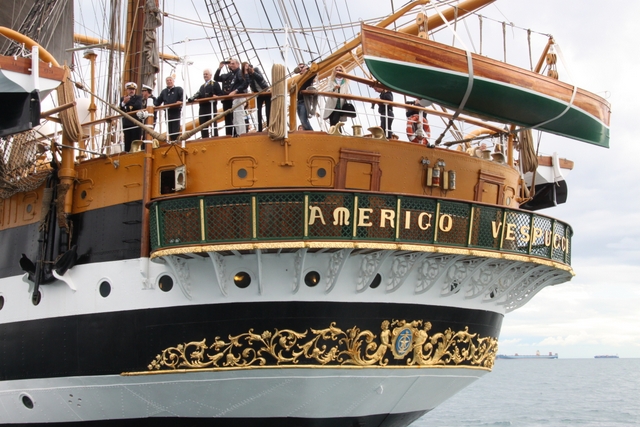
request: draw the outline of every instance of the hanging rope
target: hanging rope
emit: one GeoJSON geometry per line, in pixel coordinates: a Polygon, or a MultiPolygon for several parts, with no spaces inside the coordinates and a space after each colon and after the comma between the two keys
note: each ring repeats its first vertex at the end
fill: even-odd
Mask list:
{"type": "Polygon", "coordinates": [[[507,54],[506,35],[506,22],[503,21],[502,23],[503,37],[503,62],[507,63],[507,54]]]}
{"type": "Polygon", "coordinates": [[[533,134],[531,129],[527,129],[519,133],[520,137],[519,138],[520,142],[517,148],[520,153],[520,161],[522,173],[531,172],[536,172],[538,165],[538,159],[534,147],[533,134]]]}
{"type": "Polygon", "coordinates": [[[483,19],[482,15],[478,15],[479,21],[479,33],[480,31],[479,39],[479,45],[480,43],[479,50],[479,54],[482,55],[483,39],[483,19]]]}
{"type": "Polygon", "coordinates": [[[532,55],[531,38],[531,30],[529,29],[528,28],[527,33],[528,51],[529,55],[530,65],[530,70],[533,71],[532,55]]]}
{"type": "Polygon", "coordinates": [[[280,64],[274,64],[272,68],[272,80],[274,84],[272,88],[272,101],[271,116],[269,126],[269,137],[273,140],[283,140],[285,137],[286,121],[285,101],[286,91],[286,82],[285,75],[286,71],[284,65],[280,64]]]}
{"type": "MultiPolygon", "coordinates": [[[[82,129],[76,108],[68,108],[58,113],[62,123],[63,132],[70,142],[71,141],[78,142],[82,140],[82,129]]],[[[64,68],[64,78],[62,84],[57,87],[58,101],[59,105],[63,105],[76,102],[73,90],[73,85],[70,76],[70,71],[69,67],[65,65],[64,68]]]]}

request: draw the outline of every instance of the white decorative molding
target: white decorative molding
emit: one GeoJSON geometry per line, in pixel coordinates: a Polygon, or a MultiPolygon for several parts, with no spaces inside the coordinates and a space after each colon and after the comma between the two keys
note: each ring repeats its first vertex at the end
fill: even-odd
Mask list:
{"type": "Polygon", "coordinates": [[[262,269],[262,250],[260,249],[256,249],[257,268],[258,274],[257,272],[258,290],[260,295],[264,294],[263,293],[262,269]]]}
{"type": "Polygon", "coordinates": [[[191,290],[191,283],[190,272],[189,267],[186,260],[180,257],[174,256],[167,256],[163,258],[165,259],[172,270],[177,280],[184,295],[190,300],[192,299],[191,290]]]}
{"type": "Polygon", "coordinates": [[[470,299],[475,298],[486,293],[486,290],[496,283],[500,278],[517,264],[513,261],[490,259],[488,263],[482,265],[473,273],[469,279],[463,286],[465,289],[465,298],[470,299]]]}
{"type": "Polygon", "coordinates": [[[154,288],[153,281],[149,280],[149,263],[150,261],[148,257],[144,257],[139,259],[139,271],[142,278],[141,280],[142,284],[142,289],[149,290],[154,288]]]}
{"type": "Polygon", "coordinates": [[[426,292],[436,284],[444,280],[445,274],[451,266],[455,264],[459,260],[464,259],[463,255],[436,255],[425,258],[418,270],[418,277],[415,292],[416,294],[420,294],[426,292]]]}
{"type": "Polygon", "coordinates": [[[353,250],[351,247],[347,249],[342,249],[331,254],[329,261],[329,265],[327,270],[326,279],[326,286],[325,293],[329,293],[334,287],[337,282],[339,276],[350,255],[353,250]]]}
{"type": "Polygon", "coordinates": [[[383,250],[362,256],[360,265],[360,269],[357,280],[356,288],[357,292],[362,292],[367,289],[376,275],[380,270],[384,262],[394,251],[387,250],[383,250]]]}
{"type": "Polygon", "coordinates": [[[308,250],[307,248],[302,248],[297,251],[294,257],[294,273],[293,288],[292,290],[294,294],[299,290],[303,282],[304,278],[303,274],[304,270],[305,261],[308,250]]]}
{"type": "Polygon", "coordinates": [[[508,313],[522,306],[527,302],[541,290],[546,287],[560,283],[565,282],[572,277],[567,272],[554,269],[543,274],[535,280],[528,283],[524,283],[519,287],[513,290],[505,303],[505,311],[508,313]]]}
{"type": "Polygon", "coordinates": [[[386,288],[387,292],[392,292],[401,287],[411,272],[427,257],[427,253],[415,252],[394,257],[390,270],[388,282],[386,288]]]}
{"type": "Polygon", "coordinates": [[[226,283],[224,279],[225,273],[224,257],[217,252],[207,252],[212,262],[216,278],[220,289],[223,295],[227,297],[227,290],[226,283]]]}

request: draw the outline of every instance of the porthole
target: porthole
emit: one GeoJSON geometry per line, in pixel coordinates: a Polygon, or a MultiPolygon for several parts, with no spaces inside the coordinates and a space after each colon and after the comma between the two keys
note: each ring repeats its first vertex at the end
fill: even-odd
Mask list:
{"type": "Polygon", "coordinates": [[[375,289],[379,286],[382,280],[382,276],[380,274],[376,274],[376,275],[370,285],[369,284],[370,288],[375,289]]]}
{"type": "Polygon", "coordinates": [[[36,306],[40,304],[42,297],[40,290],[37,290],[32,296],[32,304],[36,306]]]}
{"type": "Polygon", "coordinates": [[[104,298],[105,298],[110,295],[111,290],[111,286],[109,282],[108,281],[104,281],[100,283],[99,289],[100,295],[104,298]]]}
{"type": "Polygon", "coordinates": [[[169,292],[173,287],[174,283],[172,277],[167,275],[162,275],[159,280],[158,285],[161,290],[165,292],[169,292]]]}
{"type": "Polygon", "coordinates": [[[30,396],[29,396],[25,394],[21,394],[20,399],[23,405],[28,409],[33,409],[34,407],[34,403],[30,396]]]}
{"type": "Polygon", "coordinates": [[[1,311],[4,305],[4,297],[0,295],[0,309],[1,311]]]}
{"type": "Polygon", "coordinates": [[[305,284],[310,287],[314,287],[318,284],[320,283],[320,275],[319,273],[315,271],[311,271],[306,274],[304,280],[305,284]]]}
{"type": "Polygon", "coordinates": [[[251,276],[246,272],[238,272],[238,273],[234,275],[234,283],[237,287],[242,289],[246,288],[250,285],[251,281],[251,276]]]}
{"type": "Polygon", "coordinates": [[[81,199],[85,200],[84,199],[87,197],[87,192],[84,190],[83,190],[80,195],[81,199]]]}
{"type": "Polygon", "coordinates": [[[26,207],[26,211],[27,213],[31,213],[33,209],[33,206],[30,204],[29,203],[26,207]]]}
{"type": "Polygon", "coordinates": [[[324,178],[326,175],[327,174],[326,169],[322,168],[320,168],[317,170],[317,174],[319,178],[324,178]]]}
{"type": "Polygon", "coordinates": [[[238,177],[243,179],[247,177],[248,173],[246,169],[242,168],[237,171],[237,173],[238,177]]]}

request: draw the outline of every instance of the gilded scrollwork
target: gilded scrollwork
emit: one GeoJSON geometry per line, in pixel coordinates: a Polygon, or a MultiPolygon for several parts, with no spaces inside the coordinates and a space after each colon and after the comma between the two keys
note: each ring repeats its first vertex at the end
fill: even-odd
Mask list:
{"type": "Polygon", "coordinates": [[[421,320],[383,320],[378,336],[371,331],[354,327],[344,330],[338,327],[334,321],[325,329],[310,329],[300,332],[288,329],[271,331],[266,330],[258,334],[251,329],[247,332],[224,339],[216,337],[210,345],[204,340],[185,343],[164,350],[147,366],[150,371],[236,368],[310,365],[331,366],[386,367],[394,359],[394,366],[426,367],[431,366],[468,366],[491,369],[497,352],[497,338],[470,333],[467,327],[457,332],[449,328],[443,332],[431,333],[432,323],[421,320]]]}

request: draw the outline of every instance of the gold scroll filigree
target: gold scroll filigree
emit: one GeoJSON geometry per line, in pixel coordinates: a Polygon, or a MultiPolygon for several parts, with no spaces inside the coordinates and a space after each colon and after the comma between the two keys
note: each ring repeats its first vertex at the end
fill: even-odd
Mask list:
{"type": "Polygon", "coordinates": [[[296,365],[345,366],[388,366],[391,358],[397,360],[393,366],[412,366],[416,367],[439,366],[469,366],[492,369],[497,351],[497,338],[480,336],[469,332],[467,327],[457,332],[449,328],[443,332],[430,334],[432,323],[421,320],[410,321],[402,320],[383,320],[379,336],[368,330],[361,330],[355,326],[345,331],[337,327],[334,321],[325,329],[311,329],[300,332],[287,329],[283,330],[267,331],[257,334],[252,330],[235,336],[229,336],[227,340],[216,337],[210,346],[205,340],[186,343],[163,350],[148,366],[149,371],[170,370],[215,369],[296,365]]]}

